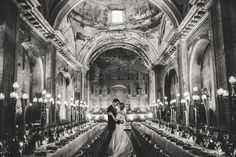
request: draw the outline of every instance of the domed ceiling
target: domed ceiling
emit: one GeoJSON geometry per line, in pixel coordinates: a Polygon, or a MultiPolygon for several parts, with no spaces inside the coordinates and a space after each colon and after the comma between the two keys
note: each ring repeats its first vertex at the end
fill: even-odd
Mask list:
{"type": "Polygon", "coordinates": [[[88,26],[94,27],[101,30],[108,29],[149,29],[159,25],[161,20],[162,12],[159,8],[148,0],[86,0],[77,6],[71,11],[70,15],[72,19],[78,22],[83,25],[88,26]],[[113,11],[120,11],[123,21],[119,23],[113,23],[112,21],[113,11]]]}
{"type": "Polygon", "coordinates": [[[72,10],[68,12],[67,16],[63,18],[58,28],[61,31],[65,38],[67,47],[71,50],[82,64],[89,68],[92,57],[90,56],[97,56],[93,54],[101,53],[109,47],[121,47],[125,45],[130,48],[129,50],[135,49],[137,51],[142,52],[145,59],[150,66],[156,61],[167,44],[165,43],[165,39],[174,27],[174,25],[172,21],[163,9],[156,4],[158,2],[151,0],[81,0],[78,4],[74,5],[72,10]],[[118,19],[113,19],[114,15],[118,19]],[[113,14],[118,12],[120,14],[113,14]]]}

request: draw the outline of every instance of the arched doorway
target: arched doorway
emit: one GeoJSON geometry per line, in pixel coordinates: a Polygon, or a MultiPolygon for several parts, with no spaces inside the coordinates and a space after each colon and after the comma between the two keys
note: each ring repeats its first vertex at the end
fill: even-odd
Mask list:
{"type": "Polygon", "coordinates": [[[167,74],[165,78],[164,89],[165,96],[166,96],[168,101],[172,101],[171,100],[176,98],[176,93],[178,93],[178,87],[179,89],[178,80],[177,74],[175,69],[171,69],[167,74]]]}
{"type": "Polygon", "coordinates": [[[60,71],[57,76],[56,86],[56,90],[57,94],[61,96],[60,101],[61,101],[61,105],[57,107],[59,107],[58,116],[57,116],[59,120],[69,119],[69,113],[66,111],[68,111],[66,107],[67,104],[70,104],[70,99],[73,98],[74,94],[72,83],[71,77],[69,73],[65,71],[60,71]]]}
{"type": "Polygon", "coordinates": [[[198,90],[197,94],[202,95],[200,94],[207,93],[207,98],[206,102],[202,103],[199,104],[198,111],[199,115],[198,116],[198,122],[210,125],[216,125],[216,116],[213,114],[209,114],[215,112],[215,100],[214,77],[212,55],[212,50],[210,49],[209,40],[207,39],[201,39],[196,42],[196,43],[193,48],[193,50],[191,54],[190,65],[189,79],[190,81],[190,93],[193,93],[193,88],[197,86],[198,90]]]}
{"type": "Polygon", "coordinates": [[[40,112],[41,114],[40,106],[33,104],[31,106],[30,102],[32,102],[33,98],[38,96],[41,92],[43,88],[44,82],[44,73],[42,60],[41,58],[39,49],[33,43],[29,42],[24,42],[18,47],[17,68],[17,83],[18,81],[20,87],[17,92],[21,95],[25,93],[29,95],[29,99],[24,102],[20,99],[17,100],[16,109],[16,122],[18,126],[18,131],[20,135],[23,135],[25,130],[25,126],[31,126],[31,124],[39,122],[40,118],[40,112]]]}
{"type": "MultiPolygon", "coordinates": [[[[167,101],[170,102],[171,100],[176,98],[176,93],[178,93],[178,87],[179,89],[178,80],[177,73],[175,69],[174,68],[170,70],[166,75],[164,85],[164,93],[167,98],[167,101]]],[[[164,115],[165,115],[164,117],[166,121],[170,121],[171,111],[171,107],[169,103],[167,104],[169,105],[165,106],[164,115]]]]}

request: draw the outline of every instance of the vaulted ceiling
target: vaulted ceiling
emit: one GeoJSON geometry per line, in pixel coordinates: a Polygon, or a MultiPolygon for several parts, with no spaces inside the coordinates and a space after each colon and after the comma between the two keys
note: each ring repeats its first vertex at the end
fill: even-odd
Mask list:
{"type": "Polygon", "coordinates": [[[157,26],[161,23],[162,11],[158,7],[148,0],[117,0],[113,1],[107,0],[87,0],[76,6],[70,13],[71,18],[82,25],[90,26],[96,28],[100,30],[115,29],[130,29],[147,30],[157,26]],[[118,10],[122,11],[123,15],[124,21],[123,23],[117,24],[111,22],[111,10],[118,10]]]}
{"type": "Polygon", "coordinates": [[[65,37],[66,45],[82,64],[89,67],[96,58],[105,51],[115,48],[120,48],[124,47],[136,53],[141,56],[147,66],[150,68],[158,58],[162,49],[161,45],[165,45],[163,36],[167,36],[167,34],[172,29],[177,27],[180,21],[181,16],[174,4],[170,1],[160,0],[85,0],[67,0],[59,5],[60,11],[57,6],[54,12],[54,19],[52,13],[53,24],[55,29],[59,29],[65,37]],[[122,11],[122,22],[116,23],[112,22],[112,11],[122,11]]]}

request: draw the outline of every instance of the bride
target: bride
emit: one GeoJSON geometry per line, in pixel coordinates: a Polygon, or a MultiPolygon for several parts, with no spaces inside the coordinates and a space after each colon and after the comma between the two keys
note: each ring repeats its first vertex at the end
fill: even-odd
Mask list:
{"type": "Polygon", "coordinates": [[[116,128],[112,135],[111,141],[110,141],[108,149],[109,155],[109,157],[131,157],[133,153],[133,149],[132,144],[127,134],[123,129],[123,126],[126,121],[126,115],[124,111],[125,106],[124,103],[120,103],[119,106],[119,110],[116,117],[111,113],[107,113],[110,114],[116,121],[120,121],[121,122],[120,124],[116,124],[116,128]]]}

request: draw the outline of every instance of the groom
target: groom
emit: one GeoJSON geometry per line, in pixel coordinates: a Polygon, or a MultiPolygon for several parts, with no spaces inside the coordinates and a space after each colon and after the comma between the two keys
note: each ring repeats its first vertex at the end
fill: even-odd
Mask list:
{"type": "Polygon", "coordinates": [[[107,110],[108,118],[108,132],[107,141],[107,145],[108,147],[111,139],[111,138],[116,126],[116,123],[119,123],[119,121],[116,121],[114,118],[115,116],[116,117],[117,113],[117,111],[115,107],[121,102],[117,99],[113,99],[112,103],[113,104],[109,106],[107,110]],[[114,116],[114,117],[113,117],[108,113],[112,113],[114,116]]]}

